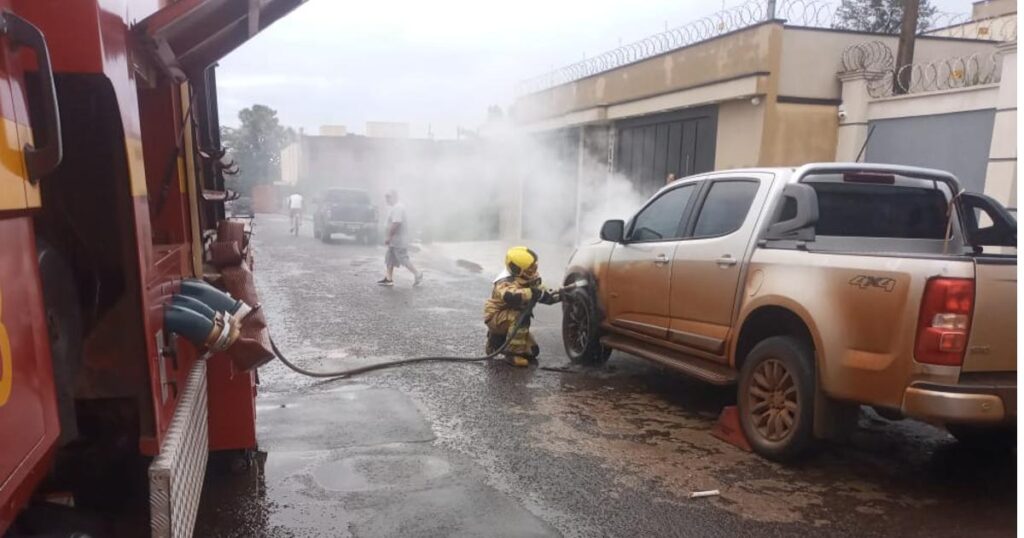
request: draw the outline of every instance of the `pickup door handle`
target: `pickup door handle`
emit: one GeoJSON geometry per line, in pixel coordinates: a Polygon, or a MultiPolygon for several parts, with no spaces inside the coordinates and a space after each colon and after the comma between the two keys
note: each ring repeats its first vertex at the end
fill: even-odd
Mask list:
{"type": "Polygon", "coordinates": [[[720,266],[727,267],[737,265],[738,261],[730,255],[727,254],[717,259],[716,263],[720,266]]]}
{"type": "Polygon", "coordinates": [[[665,265],[669,263],[669,260],[666,255],[662,254],[660,254],[654,259],[654,263],[657,265],[665,265]]]}

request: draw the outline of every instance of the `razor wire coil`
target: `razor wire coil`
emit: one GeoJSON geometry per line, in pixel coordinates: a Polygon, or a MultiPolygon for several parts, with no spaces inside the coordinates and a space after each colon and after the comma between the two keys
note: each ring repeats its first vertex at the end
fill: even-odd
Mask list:
{"type": "Polygon", "coordinates": [[[869,41],[847,47],[842,53],[841,64],[843,72],[863,71],[870,74],[867,83],[868,94],[873,98],[888,97],[895,93],[894,76],[902,93],[917,93],[962,88],[999,82],[1001,78],[1001,61],[997,52],[941,58],[925,62],[917,62],[895,69],[895,55],[890,47],[880,41],[869,41]]]}
{"type": "MultiPolygon", "coordinates": [[[[844,28],[840,15],[841,2],[829,0],[746,0],[742,4],[722,10],[678,27],[669,29],[603,53],[521,81],[514,88],[517,96],[536,93],[707,40],[770,20],[783,20],[787,25],[817,28],[844,28]]],[[[936,12],[926,21],[926,28],[920,35],[998,41],[1016,41],[1016,14],[972,20],[969,15],[943,12],[936,12]]],[[[963,59],[970,64],[958,72],[985,76],[987,59],[980,58],[972,60],[963,59]]],[[[945,82],[940,71],[927,71],[934,68],[923,66],[917,68],[927,74],[926,78],[933,81],[926,85],[939,86],[956,83],[959,75],[953,77],[954,82],[945,82]]]]}

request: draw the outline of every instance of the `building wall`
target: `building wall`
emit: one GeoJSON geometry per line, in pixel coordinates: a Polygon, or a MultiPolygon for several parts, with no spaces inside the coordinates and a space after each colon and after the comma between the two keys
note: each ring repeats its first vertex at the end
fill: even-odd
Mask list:
{"type": "MultiPolygon", "coordinates": [[[[781,66],[779,84],[779,95],[797,97],[836,100],[840,97],[841,85],[835,74],[841,70],[843,52],[853,44],[878,41],[889,47],[894,57],[898,44],[898,37],[858,32],[798,27],[786,27],[782,37],[781,66]]],[[[915,43],[915,63],[927,63],[935,60],[959,56],[966,57],[973,54],[988,55],[995,52],[996,43],[988,41],[975,41],[921,36],[915,43]]]]}
{"type": "Polygon", "coordinates": [[[995,101],[996,111],[984,193],[1001,201],[1009,207],[1017,207],[1017,94],[1016,41],[1000,45],[999,53],[1001,58],[1002,78],[995,101]]]}
{"type": "Polygon", "coordinates": [[[928,32],[928,36],[955,37],[972,37],[1000,41],[1016,38],[1016,23],[1017,16],[1015,12],[1008,15],[996,15],[991,18],[979,21],[972,21],[928,32]]]}
{"type": "Polygon", "coordinates": [[[297,141],[282,149],[280,161],[281,177],[281,181],[290,185],[296,185],[299,179],[300,174],[301,152],[301,143],[297,141]]]}
{"type": "Polygon", "coordinates": [[[835,160],[855,160],[868,135],[864,160],[871,162],[884,162],[944,169],[956,174],[966,189],[988,194],[1009,207],[1016,206],[1016,134],[1015,45],[1009,45],[1000,55],[1003,79],[997,83],[940,91],[922,92],[883,98],[871,98],[863,81],[872,74],[855,72],[844,74],[843,103],[848,114],[838,129],[843,142],[838,149],[835,160]]]}
{"type": "Polygon", "coordinates": [[[995,112],[995,108],[963,112],[873,120],[869,123],[874,129],[867,145],[865,161],[920,166],[947,170],[956,175],[966,190],[983,193],[995,112]]]}
{"type": "Polygon", "coordinates": [[[761,154],[758,162],[758,166],[796,166],[810,162],[830,161],[834,157],[837,143],[838,109],[836,105],[805,104],[780,102],[775,104],[773,129],[765,136],[761,154]]]}
{"type": "Polygon", "coordinates": [[[773,33],[781,32],[782,26],[780,22],[769,22],[727,34],[603,73],[522,97],[517,101],[514,111],[516,121],[527,124],[573,112],[611,104],[618,104],[747,76],[768,72],[770,68],[770,40],[773,33]]]}
{"type": "MultiPolygon", "coordinates": [[[[661,129],[665,144],[658,143],[659,129],[644,131],[642,148],[637,154],[633,127],[663,116],[688,113],[705,107],[716,109],[713,168],[717,170],[757,166],[795,166],[810,162],[854,159],[871,124],[878,125],[867,159],[946,168],[967,178],[964,183],[979,191],[983,188],[1005,203],[1016,184],[1015,138],[1010,125],[1016,118],[1015,102],[1010,98],[1005,76],[1015,77],[1015,63],[1000,63],[1005,79],[999,91],[1006,96],[995,123],[1004,136],[992,139],[991,96],[971,93],[995,91],[975,88],[952,90],[956,98],[942,97],[942,91],[883,99],[869,98],[863,78],[855,84],[864,95],[849,101],[847,72],[840,81],[844,51],[857,44],[880,41],[893,52],[876,70],[894,61],[898,37],[858,32],[788,26],[774,20],[519,98],[512,112],[516,122],[535,134],[576,128],[604,132],[613,151],[602,157],[608,165],[606,185],[626,183],[633,194],[646,195],[654,185],[652,179],[670,170],[658,148],[671,146],[671,132],[661,129]],[[943,114],[989,109],[988,116],[974,114],[961,125],[943,114]],[[849,110],[850,119],[839,120],[840,105],[849,110]],[[959,148],[961,136],[972,136],[972,143],[959,148]],[[620,148],[630,146],[635,150],[624,157],[620,148]]],[[[991,41],[944,36],[920,36],[915,47],[915,65],[974,56],[984,62],[1002,46],[991,41]]],[[[577,194],[578,207],[591,203],[577,194]]],[[[597,183],[579,180],[585,189],[597,183]]]]}
{"type": "Polygon", "coordinates": [[[1009,14],[1015,14],[1017,10],[1017,4],[1016,0],[979,0],[972,3],[972,19],[978,19],[1001,16],[1009,14]]]}
{"type": "Polygon", "coordinates": [[[754,106],[749,98],[720,103],[718,107],[718,119],[715,163],[714,168],[718,170],[758,166],[760,160],[760,150],[762,142],[765,107],[763,100],[754,106]]]}
{"type": "Polygon", "coordinates": [[[345,125],[321,125],[318,130],[318,134],[321,136],[344,136],[348,134],[347,129],[345,125]]]}
{"type": "Polygon", "coordinates": [[[371,121],[366,123],[366,136],[374,138],[392,138],[405,139],[410,137],[410,127],[408,123],[398,122],[389,122],[371,121]]]}

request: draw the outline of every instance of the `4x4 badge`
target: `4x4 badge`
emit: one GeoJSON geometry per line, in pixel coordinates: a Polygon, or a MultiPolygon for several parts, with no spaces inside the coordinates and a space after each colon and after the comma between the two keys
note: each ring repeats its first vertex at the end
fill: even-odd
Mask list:
{"type": "Polygon", "coordinates": [[[865,289],[869,287],[880,288],[884,289],[887,292],[891,292],[895,288],[896,280],[892,278],[864,275],[857,275],[849,281],[849,285],[857,286],[861,289],[865,289]]]}

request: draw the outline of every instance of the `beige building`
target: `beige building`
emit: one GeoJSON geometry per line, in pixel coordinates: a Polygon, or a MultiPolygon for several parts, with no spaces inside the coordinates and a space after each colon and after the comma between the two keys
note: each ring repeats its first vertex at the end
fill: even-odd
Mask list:
{"type": "Polygon", "coordinates": [[[346,136],[348,133],[347,129],[345,125],[321,125],[318,130],[318,134],[321,136],[346,136]]]}
{"type": "MultiPolygon", "coordinates": [[[[892,52],[897,48],[897,36],[833,29],[829,13],[780,13],[768,18],[761,12],[736,14],[732,14],[667,32],[524,82],[511,115],[522,128],[557,139],[565,146],[576,146],[569,159],[596,160],[601,166],[579,169],[579,174],[614,172],[625,176],[645,195],[662,186],[668,173],[678,177],[710,170],[754,166],[784,166],[857,157],[849,148],[863,142],[869,118],[860,119],[859,139],[839,129],[852,127],[844,100],[850,97],[840,77],[847,55],[873,52],[863,43],[875,43],[892,52]]],[[[977,2],[974,18],[959,19],[956,25],[933,30],[917,39],[914,62],[921,66],[937,65],[952,58],[994,59],[1002,40],[1015,40],[1016,13],[1011,1],[977,2]]],[[[925,84],[910,91],[929,91],[925,84]]]]}

